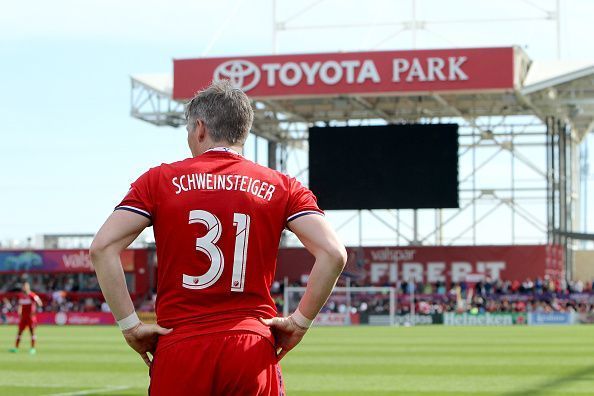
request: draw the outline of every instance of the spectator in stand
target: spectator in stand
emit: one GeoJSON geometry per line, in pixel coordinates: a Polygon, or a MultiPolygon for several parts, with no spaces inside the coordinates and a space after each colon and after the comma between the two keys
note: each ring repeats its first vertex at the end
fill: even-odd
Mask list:
{"type": "Polygon", "coordinates": [[[490,296],[493,292],[494,287],[494,283],[492,279],[488,276],[487,276],[485,280],[484,288],[484,292],[486,296],[490,296]]]}
{"type": "Polygon", "coordinates": [[[422,290],[422,293],[426,295],[434,294],[433,293],[433,288],[431,284],[429,283],[427,283],[423,286],[422,283],[419,289],[420,290],[422,290]]]}

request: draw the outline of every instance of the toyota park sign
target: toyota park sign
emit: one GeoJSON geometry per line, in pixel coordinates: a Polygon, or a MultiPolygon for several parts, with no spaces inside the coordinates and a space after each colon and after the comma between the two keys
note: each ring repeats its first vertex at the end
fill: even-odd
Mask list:
{"type": "Polygon", "coordinates": [[[483,48],[465,49],[332,53],[242,57],[188,59],[174,60],[174,83],[173,98],[180,100],[191,98],[195,92],[205,87],[212,81],[225,79],[255,98],[306,96],[328,96],[338,94],[366,94],[407,92],[481,91],[486,90],[502,91],[514,89],[514,48],[483,48]]]}

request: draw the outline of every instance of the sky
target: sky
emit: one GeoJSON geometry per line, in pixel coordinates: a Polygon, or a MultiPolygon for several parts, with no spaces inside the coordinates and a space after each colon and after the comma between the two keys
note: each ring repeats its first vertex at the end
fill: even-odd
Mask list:
{"type": "MultiPolygon", "coordinates": [[[[412,0],[346,0],[304,1],[276,0],[277,21],[292,29],[278,32],[273,40],[272,0],[168,1],[56,1],[5,2],[0,13],[0,122],[0,243],[17,243],[37,234],[54,233],[94,233],[128,189],[129,184],[149,167],[189,156],[183,128],[157,127],[130,117],[130,74],[172,72],[172,58],[306,52],[520,45],[533,60],[554,60],[557,56],[555,21],[542,20],[546,10],[554,10],[555,1],[487,0],[479,2],[470,0],[416,0],[416,20],[429,21],[415,36],[397,26],[384,26],[390,22],[409,21],[412,17],[412,0]],[[360,23],[367,26],[338,29],[295,29],[296,27],[360,23]],[[479,19],[502,19],[500,18],[531,18],[530,22],[475,22],[479,19]]],[[[591,38],[591,17],[594,13],[594,0],[561,0],[561,59],[594,61],[594,42],[591,38]]],[[[348,225],[339,232],[348,245],[357,241],[356,225],[348,225]]],[[[338,213],[328,217],[338,227],[351,213],[338,213]]]]}

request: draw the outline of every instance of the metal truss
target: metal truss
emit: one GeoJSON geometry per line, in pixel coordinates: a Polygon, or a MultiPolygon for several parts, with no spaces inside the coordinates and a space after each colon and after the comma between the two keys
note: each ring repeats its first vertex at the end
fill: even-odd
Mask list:
{"type": "MultiPolygon", "coordinates": [[[[280,17],[277,12],[279,0],[273,0],[272,7],[273,22],[272,26],[273,36],[273,50],[276,54],[278,39],[278,35],[284,32],[294,31],[315,30],[319,31],[353,29],[392,28],[393,30],[380,40],[370,45],[369,49],[376,49],[393,40],[405,32],[411,32],[411,45],[414,50],[417,46],[417,37],[420,32],[430,33],[435,35],[442,36],[433,28],[446,25],[477,24],[526,23],[540,21],[549,21],[554,22],[556,37],[556,55],[559,60],[561,53],[560,8],[560,1],[557,0],[554,9],[549,9],[531,0],[519,0],[515,3],[523,3],[531,13],[525,16],[518,16],[514,15],[496,18],[489,16],[471,17],[471,18],[428,20],[419,18],[416,7],[422,0],[408,0],[411,7],[411,18],[407,20],[393,21],[394,20],[377,21],[358,20],[354,22],[345,22],[321,24],[312,24],[304,15],[311,10],[319,7],[326,0],[318,0],[307,2],[288,16],[280,17]]],[[[492,2],[495,7],[500,6],[498,2],[492,2]]]]}
{"type": "MultiPolygon", "coordinates": [[[[460,123],[459,154],[460,173],[459,179],[460,209],[384,210],[346,211],[327,214],[347,243],[366,245],[395,243],[404,245],[427,244],[449,245],[460,244],[470,245],[497,243],[517,244],[522,243],[545,243],[548,238],[547,210],[549,195],[547,191],[547,126],[535,116],[493,116],[473,118],[433,118],[416,120],[425,123],[454,122],[460,123]],[[495,217],[501,220],[506,235],[493,235],[493,228],[488,224],[495,217]],[[493,168],[505,170],[505,175],[499,174],[495,185],[490,180],[493,168]]],[[[282,162],[287,164],[290,158],[301,158],[301,169],[298,163],[291,167],[292,173],[307,184],[307,158],[303,150],[293,147],[286,147],[282,162]]],[[[349,124],[387,122],[377,118],[376,120],[350,120],[349,124]]],[[[287,237],[287,244],[297,243],[296,239],[287,237]]],[[[300,134],[307,133],[299,129],[300,134]]],[[[578,197],[574,192],[574,201],[578,197]]],[[[339,125],[344,123],[333,121],[339,125]]]]}
{"type": "Polygon", "coordinates": [[[172,99],[170,93],[166,92],[162,92],[146,84],[138,79],[131,78],[131,108],[130,112],[131,116],[159,126],[168,126],[177,127],[185,124],[184,111],[184,105],[181,103],[172,99]]]}

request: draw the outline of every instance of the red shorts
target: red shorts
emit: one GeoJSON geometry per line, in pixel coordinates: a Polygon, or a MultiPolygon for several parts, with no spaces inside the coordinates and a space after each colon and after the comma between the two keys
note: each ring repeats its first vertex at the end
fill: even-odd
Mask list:
{"type": "Polygon", "coordinates": [[[279,396],[285,395],[281,371],[277,361],[274,346],[264,337],[250,332],[224,332],[205,335],[196,335],[156,351],[151,369],[150,396],[222,395],[279,396]]]}
{"type": "Polygon", "coordinates": [[[18,331],[21,332],[25,330],[28,327],[30,330],[32,332],[36,326],[37,322],[35,317],[26,317],[20,319],[19,324],[18,331]]]}

